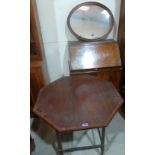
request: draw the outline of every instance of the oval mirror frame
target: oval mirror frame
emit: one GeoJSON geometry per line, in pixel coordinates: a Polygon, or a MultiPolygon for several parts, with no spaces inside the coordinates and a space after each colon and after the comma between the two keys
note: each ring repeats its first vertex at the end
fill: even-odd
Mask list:
{"type": "Polygon", "coordinates": [[[97,41],[105,39],[111,31],[114,25],[114,18],[112,13],[109,8],[108,8],[104,5],[100,3],[96,2],[84,2],[86,3],[82,3],[74,7],[70,12],[67,19],[67,24],[70,31],[70,32],[80,40],[85,41],[97,41]],[[106,10],[109,14],[111,20],[109,29],[108,30],[103,36],[96,38],[92,39],[86,38],[76,33],[73,29],[70,22],[72,16],[74,12],[80,8],[80,7],[87,6],[87,5],[91,5],[96,6],[103,8],[103,10],[106,10]]]}

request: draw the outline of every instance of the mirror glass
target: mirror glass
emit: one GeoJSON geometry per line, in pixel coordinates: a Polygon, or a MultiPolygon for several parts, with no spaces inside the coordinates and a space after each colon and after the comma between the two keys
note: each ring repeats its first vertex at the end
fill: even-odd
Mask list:
{"type": "Polygon", "coordinates": [[[80,5],[79,5],[72,10],[68,18],[68,24],[70,29],[72,33],[78,37],[79,39],[86,40],[95,40],[102,39],[107,36],[110,32],[112,28],[113,24],[113,17],[111,12],[108,8],[103,5],[99,3],[93,2],[87,2],[89,3],[84,3],[80,5]]]}

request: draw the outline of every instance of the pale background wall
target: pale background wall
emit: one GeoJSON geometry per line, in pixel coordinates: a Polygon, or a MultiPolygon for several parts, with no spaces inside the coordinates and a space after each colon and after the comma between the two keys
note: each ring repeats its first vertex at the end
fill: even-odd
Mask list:
{"type": "MultiPolygon", "coordinates": [[[[37,4],[39,20],[40,20],[41,31],[42,35],[45,52],[45,55],[47,63],[47,67],[50,81],[53,81],[64,75],[69,75],[68,63],[67,42],[69,41],[73,41],[77,40],[69,31],[66,24],[67,17],[72,8],[78,4],[85,2],[87,1],[85,0],[36,0],[37,4]]],[[[110,34],[108,38],[117,40],[117,32],[119,20],[120,6],[121,0],[96,0],[96,2],[99,2],[107,6],[112,12],[116,23],[115,28],[110,34]]],[[[86,0],[89,1],[95,1],[93,0],[86,0]]]]}

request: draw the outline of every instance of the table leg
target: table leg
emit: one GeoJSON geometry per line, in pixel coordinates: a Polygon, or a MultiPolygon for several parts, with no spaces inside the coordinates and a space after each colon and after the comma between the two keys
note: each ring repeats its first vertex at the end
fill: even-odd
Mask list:
{"type": "Polygon", "coordinates": [[[102,132],[101,141],[101,155],[105,154],[104,153],[104,145],[105,133],[105,128],[102,128],[102,132]]]}
{"type": "MultiPolygon", "coordinates": [[[[78,150],[80,150],[87,149],[99,147],[101,148],[101,155],[105,154],[104,153],[104,146],[105,132],[105,128],[102,128],[101,139],[101,145],[97,146],[92,146],[77,148],[72,148],[64,150],[66,152],[70,151],[69,152],[71,151],[78,150]]],[[[56,132],[57,139],[58,145],[58,153],[59,155],[63,155],[62,138],[61,140],[62,136],[61,133],[57,131],[56,132]]]]}
{"type": "Polygon", "coordinates": [[[62,143],[61,138],[62,136],[60,132],[56,131],[57,140],[58,144],[58,153],[59,155],[63,155],[63,150],[62,152],[63,147],[62,149],[62,143]]]}

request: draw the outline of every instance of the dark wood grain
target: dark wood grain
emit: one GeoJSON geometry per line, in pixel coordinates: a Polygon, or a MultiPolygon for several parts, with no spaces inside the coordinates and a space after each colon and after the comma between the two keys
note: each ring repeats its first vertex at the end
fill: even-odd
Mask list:
{"type": "Polygon", "coordinates": [[[34,116],[32,112],[32,110],[36,102],[38,94],[40,90],[44,85],[48,83],[49,80],[48,77],[46,64],[43,47],[42,43],[43,43],[41,36],[40,27],[37,13],[36,0],[30,0],[30,104],[31,116],[34,116]]]}
{"type": "Polygon", "coordinates": [[[77,72],[71,72],[71,76],[84,75],[88,74],[89,75],[95,76],[97,78],[101,80],[107,80],[112,82],[115,87],[118,91],[120,90],[120,86],[121,78],[122,70],[120,69],[121,70],[117,69],[112,69],[113,68],[109,69],[106,70],[104,68],[103,70],[101,69],[93,70],[92,72],[92,70],[80,72],[81,71],[77,72]]]}
{"type": "Polygon", "coordinates": [[[122,0],[121,3],[120,18],[119,24],[118,37],[118,41],[120,49],[121,56],[122,62],[123,67],[125,67],[125,0],[122,0]]]}
{"type": "MultiPolygon", "coordinates": [[[[122,79],[120,88],[120,92],[124,99],[125,99],[125,0],[122,0],[121,3],[120,18],[119,26],[118,37],[118,41],[120,49],[120,51],[122,62],[123,71],[122,72],[122,79]]],[[[125,101],[120,110],[120,112],[123,116],[125,119],[125,101]]]]}
{"type": "Polygon", "coordinates": [[[69,45],[70,63],[70,67],[71,71],[86,69],[102,68],[111,67],[121,66],[121,62],[119,50],[118,44],[115,42],[98,42],[88,43],[74,42],[70,42],[69,45]]]}
{"type": "Polygon", "coordinates": [[[111,81],[117,89],[119,91],[120,91],[120,87],[122,70],[120,54],[118,43],[112,40],[106,40],[108,41],[100,42],[92,42],[88,43],[74,42],[69,42],[69,46],[70,60],[69,59],[70,72],[71,76],[86,74],[95,76],[100,79],[107,80],[111,81]]]}
{"type": "Polygon", "coordinates": [[[81,130],[91,128],[103,127],[107,126],[110,121],[118,110],[123,100],[122,99],[112,84],[113,83],[103,80],[99,80],[92,76],[86,76],[67,77],[63,77],[45,87],[41,90],[36,104],[34,108],[34,112],[43,119],[51,125],[57,130],[61,132],[66,131],[81,130]]]}
{"type": "Polygon", "coordinates": [[[30,0],[30,56],[31,60],[42,60],[43,58],[43,50],[42,39],[40,30],[39,19],[37,13],[36,0],[30,0]]]}
{"type": "Polygon", "coordinates": [[[31,64],[30,75],[30,87],[31,103],[31,109],[32,109],[37,99],[38,94],[40,89],[45,85],[43,74],[42,68],[42,64],[41,63],[35,66],[31,64]]]}

